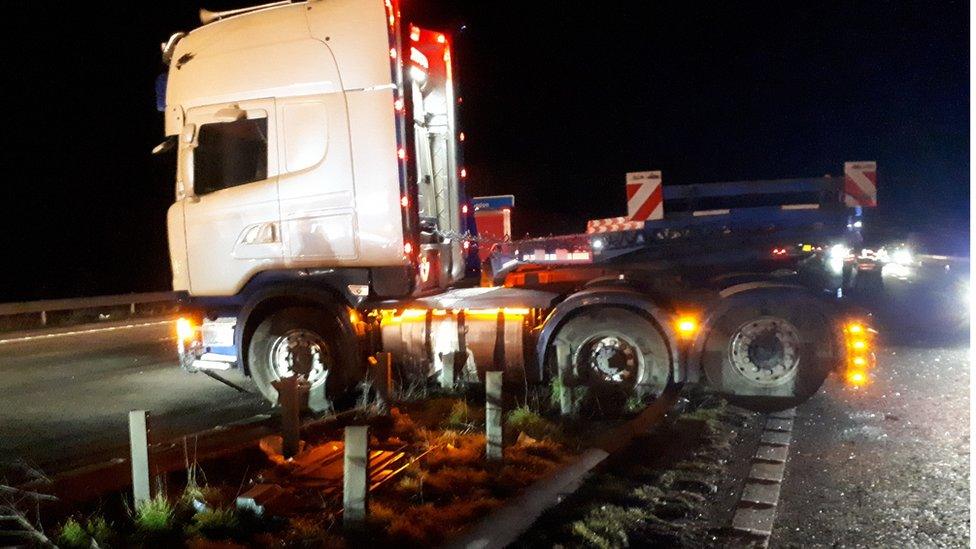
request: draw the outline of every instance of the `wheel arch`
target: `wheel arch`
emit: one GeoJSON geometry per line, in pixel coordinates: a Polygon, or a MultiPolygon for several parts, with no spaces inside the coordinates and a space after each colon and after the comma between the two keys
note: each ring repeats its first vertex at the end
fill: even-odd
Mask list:
{"type": "Polygon", "coordinates": [[[677,344],[678,339],[670,321],[670,315],[648,296],[626,287],[596,287],[585,289],[571,295],[555,307],[546,318],[537,339],[535,352],[537,361],[539,379],[545,379],[550,343],[563,325],[571,319],[589,310],[601,307],[619,307],[635,312],[648,320],[658,329],[664,340],[669,356],[669,368],[675,381],[681,381],[685,378],[682,366],[681,346],[677,344]]]}
{"type": "Polygon", "coordinates": [[[250,295],[240,310],[235,335],[235,344],[238,351],[238,358],[244,373],[250,377],[250,369],[248,360],[248,351],[250,340],[260,323],[274,312],[293,307],[309,307],[325,311],[336,320],[344,338],[355,339],[356,334],[349,318],[349,312],[353,307],[340,293],[333,288],[299,284],[292,284],[284,286],[277,286],[260,289],[250,295]]]}

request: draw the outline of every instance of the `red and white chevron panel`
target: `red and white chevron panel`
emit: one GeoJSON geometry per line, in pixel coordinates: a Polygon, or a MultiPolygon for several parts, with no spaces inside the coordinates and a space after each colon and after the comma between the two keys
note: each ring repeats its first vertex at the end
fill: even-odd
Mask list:
{"type": "Polygon", "coordinates": [[[587,234],[600,233],[629,230],[638,230],[644,227],[644,221],[633,221],[625,217],[616,217],[607,219],[589,220],[587,223],[587,234]]]}
{"type": "Polygon", "coordinates": [[[626,174],[626,186],[628,209],[628,217],[634,221],[642,221],[662,219],[664,215],[664,206],[661,171],[647,171],[645,172],[631,172],[626,174]]]}
{"type": "Polygon", "coordinates": [[[844,168],[845,182],[844,180],[845,203],[848,207],[860,206],[865,207],[877,207],[877,174],[876,161],[862,161],[860,162],[846,162],[844,168]]]}

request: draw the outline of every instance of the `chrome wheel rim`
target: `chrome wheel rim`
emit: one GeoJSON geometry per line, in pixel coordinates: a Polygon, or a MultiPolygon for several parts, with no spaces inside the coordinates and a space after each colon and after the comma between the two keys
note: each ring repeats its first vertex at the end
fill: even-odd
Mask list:
{"type": "Polygon", "coordinates": [[[309,371],[306,379],[313,387],[318,386],[325,382],[328,377],[333,362],[330,349],[322,337],[312,331],[304,329],[293,329],[276,338],[271,345],[269,360],[273,376],[276,380],[296,375],[296,368],[303,361],[310,362],[309,371]]]}
{"type": "Polygon", "coordinates": [[[761,386],[773,386],[780,385],[794,378],[797,372],[800,358],[800,337],[797,328],[782,318],[768,316],[751,320],[738,328],[731,340],[730,356],[732,365],[737,373],[753,384],[761,386]]]}
{"type": "Polygon", "coordinates": [[[632,384],[638,381],[641,368],[642,356],[635,344],[625,337],[611,334],[593,337],[579,349],[576,364],[585,371],[587,376],[606,384],[632,384]]]}

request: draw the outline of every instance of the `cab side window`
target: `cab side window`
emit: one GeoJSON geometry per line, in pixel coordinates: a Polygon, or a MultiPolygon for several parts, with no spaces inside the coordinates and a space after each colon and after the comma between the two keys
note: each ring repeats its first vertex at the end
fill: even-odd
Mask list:
{"type": "Polygon", "coordinates": [[[193,153],[194,191],[198,196],[228,188],[267,179],[268,150],[267,135],[267,117],[234,121],[203,124],[199,129],[197,143],[193,153]]]}

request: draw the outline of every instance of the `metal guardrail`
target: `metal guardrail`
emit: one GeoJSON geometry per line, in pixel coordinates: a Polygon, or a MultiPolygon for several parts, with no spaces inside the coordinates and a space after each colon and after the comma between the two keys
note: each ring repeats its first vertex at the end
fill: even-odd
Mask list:
{"type": "Polygon", "coordinates": [[[187,295],[183,292],[153,292],[151,293],[138,293],[80,298],[74,298],[0,304],[0,316],[7,316],[25,314],[40,314],[41,325],[47,325],[47,313],[57,311],[67,311],[126,305],[130,307],[130,313],[134,314],[136,305],[153,303],[176,302],[187,295]]]}

